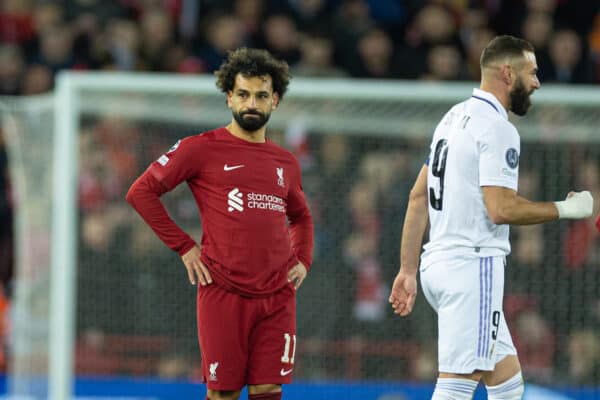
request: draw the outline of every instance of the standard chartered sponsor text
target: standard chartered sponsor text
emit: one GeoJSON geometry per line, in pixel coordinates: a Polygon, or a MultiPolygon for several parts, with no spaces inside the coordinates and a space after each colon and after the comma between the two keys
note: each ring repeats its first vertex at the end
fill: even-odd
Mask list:
{"type": "Polygon", "coordinates": [[[269,194],[251,193],[247,193],[247,208],[251,208],[265,210],[270,210],[285,213],[285,209],[284,200],[277,196],[269,194]]]}

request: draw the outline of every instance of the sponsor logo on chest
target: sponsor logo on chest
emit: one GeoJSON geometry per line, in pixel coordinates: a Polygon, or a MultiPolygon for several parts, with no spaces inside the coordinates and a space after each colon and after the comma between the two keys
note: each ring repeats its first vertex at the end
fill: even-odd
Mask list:
{"type": "Polygon", "coordinates": [[[237,187],[228,192],[228,198],[227,202],[228,206],[228,212],[243,212],[245,208],[285,213],[285,205],[284,201],[281,197],[271,194],[264,194],[252,192],[244,194],[237,187]]]}

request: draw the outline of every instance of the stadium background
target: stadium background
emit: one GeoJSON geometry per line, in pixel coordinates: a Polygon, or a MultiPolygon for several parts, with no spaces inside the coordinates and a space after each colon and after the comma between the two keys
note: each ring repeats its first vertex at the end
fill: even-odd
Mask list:
{"type": "MultiPolygon", "coordinates": [[[[290,63],[294,76],[463,81],[478,81],[478,58],[482,48],[496,33],[510,33],[525,37],[536,45],[541,83],[596,84],[600,81],[600,12],[598,2],[546,0],[514,1],[404,1],[382,0],[196,1],[192,0],[54,1],[3,0],[0,4],[0,95],[33,95],[52,91],[55,74],[64,69],[190,73],[209,73],[218,67],[227,50],[243,45],[267,48],[290,63]]],[[[270,132],[272,139],[293,150],[302,163],[306,192],[317,223],[315,267],[299,296],[299,342],[297,379],[356,382],[403,381],[431,383],[435,378],[435,319],[421,295],[413,316],[402,321],[393,317],[386,303],[388,290],[397,268],[398,244],[409,187],[426,153],[427,141],[371,135],[313,134],[294,126],[270,132]]],[[[134,123],[105,118],[90,118],[82,123],[81,148],[76,372],[80,376],[143,377],[195,381],[199,375],[195,332],[193,290],[189,288],[179,262],[128,209],[122,199],[133,178],[180,137],[213,127],[150,123],[134,123]]],[[[597,283],[600,266],[599,236],[588,222],[513,229],[513,251],[507,272],[506,312],[528,381],[546,385],[597,386],[600,381],[600,295],[597,283]]],[[[567,188],[587,188],[600,195],[599,145],[532,143],[522,149],[536,156],[522,160],[520,190],[532,199],[559,199],[567,188]]],[[[9,317],[14,260],[11,215],[18,202],[8,177],[6,155],[0,139],[0,277],[5,285],[2,302],[4,349],[10,355],[9,317]]],[[[195,209],[184,190],[166,199],[175,218],[199,236],[195,209]]]]}

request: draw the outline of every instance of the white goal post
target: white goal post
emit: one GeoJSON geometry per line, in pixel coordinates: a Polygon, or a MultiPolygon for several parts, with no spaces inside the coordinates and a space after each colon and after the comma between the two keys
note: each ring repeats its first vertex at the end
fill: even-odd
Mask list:
{"type": "MultiPolygon", "coordinates": [[[[51,236],[51,265],[47,383],[49,399],[68,400],[73,396],[77,254],[79,138],[82,115],[100,113],[147,120],[200,123],[204,126],[217,126],[225,124],[231,118],[224,104],[224,95],[216,89],[214,76],[189,76],[158,74],[79,72],[61,72],[57,79],[53,102],[53,127],[46,127],[53,138],[53,166],[51,236]],[[185,101],[167,102],[159,109],[147,107],[139,96],[163,96],[176,97],[199,96],[200,100],[188,108],[185,101]]],[[[294,78],[279,110],[274,113],[270,126],[280,129],[293,122],[301,123],[310,130],[333,131],[353,135],[405,136],[426,140],[449,105],[468,97],[476,83],[448,83],[432,82],[294,78]]],[[[515,121],[524,141],[598,143],[600,120],[600,89],[589,86],[543,86],[533,97],[534,108],[531,115],[515,121]]],[[[29,101],[26,97],[18,100],[12,99],[13,105],[3,113],[10,114],[29,101]]],[[[13,159],[18,139],[7,133],[10,146],[12,139],[13,159]]],[[[14,384],[13,389],[17,391],[27,390],[14,384]]],[[[22,333],[14,331],[16,341],[22,333]]]]}

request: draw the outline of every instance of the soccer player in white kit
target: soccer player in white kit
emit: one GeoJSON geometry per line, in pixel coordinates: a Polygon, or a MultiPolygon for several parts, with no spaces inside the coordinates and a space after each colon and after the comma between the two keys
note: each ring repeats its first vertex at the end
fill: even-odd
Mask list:
{"type": "Polygon", "coordinates": [[[400,269],[394,281],[389,300],[396,314],[406,316],[412,311],[417,291],[416,277],[424,232],[429,222],[429,241],[424,247],[420,268],[421,284],[425,297],[438,314],[438,344],[439,374],[432,400],[471,399],[479,380],[485,383],[489,399],[517,400],[522,398],[524,387],[519,361],[502,310],[505,260],[510,251],[509,224],[524,225],[541,223],[562,218],[586,218],[592,215],[593,199],[588,191],[569,193],[566,200],[555,202],[534,202],[517,195],[520,140],[518,132],[508,119],[508,111],[524,116],[531,104],[530,95],[540,87],[533,46],[526,41],[510,36],[500,36],[493,39],[482,52],[480,61],[482,76],[480,88],[474,89],[471,97],[451,108],[439,123],[434,133],[428,162],[422,168],[411,191],[401,241],[400,269]]]}

